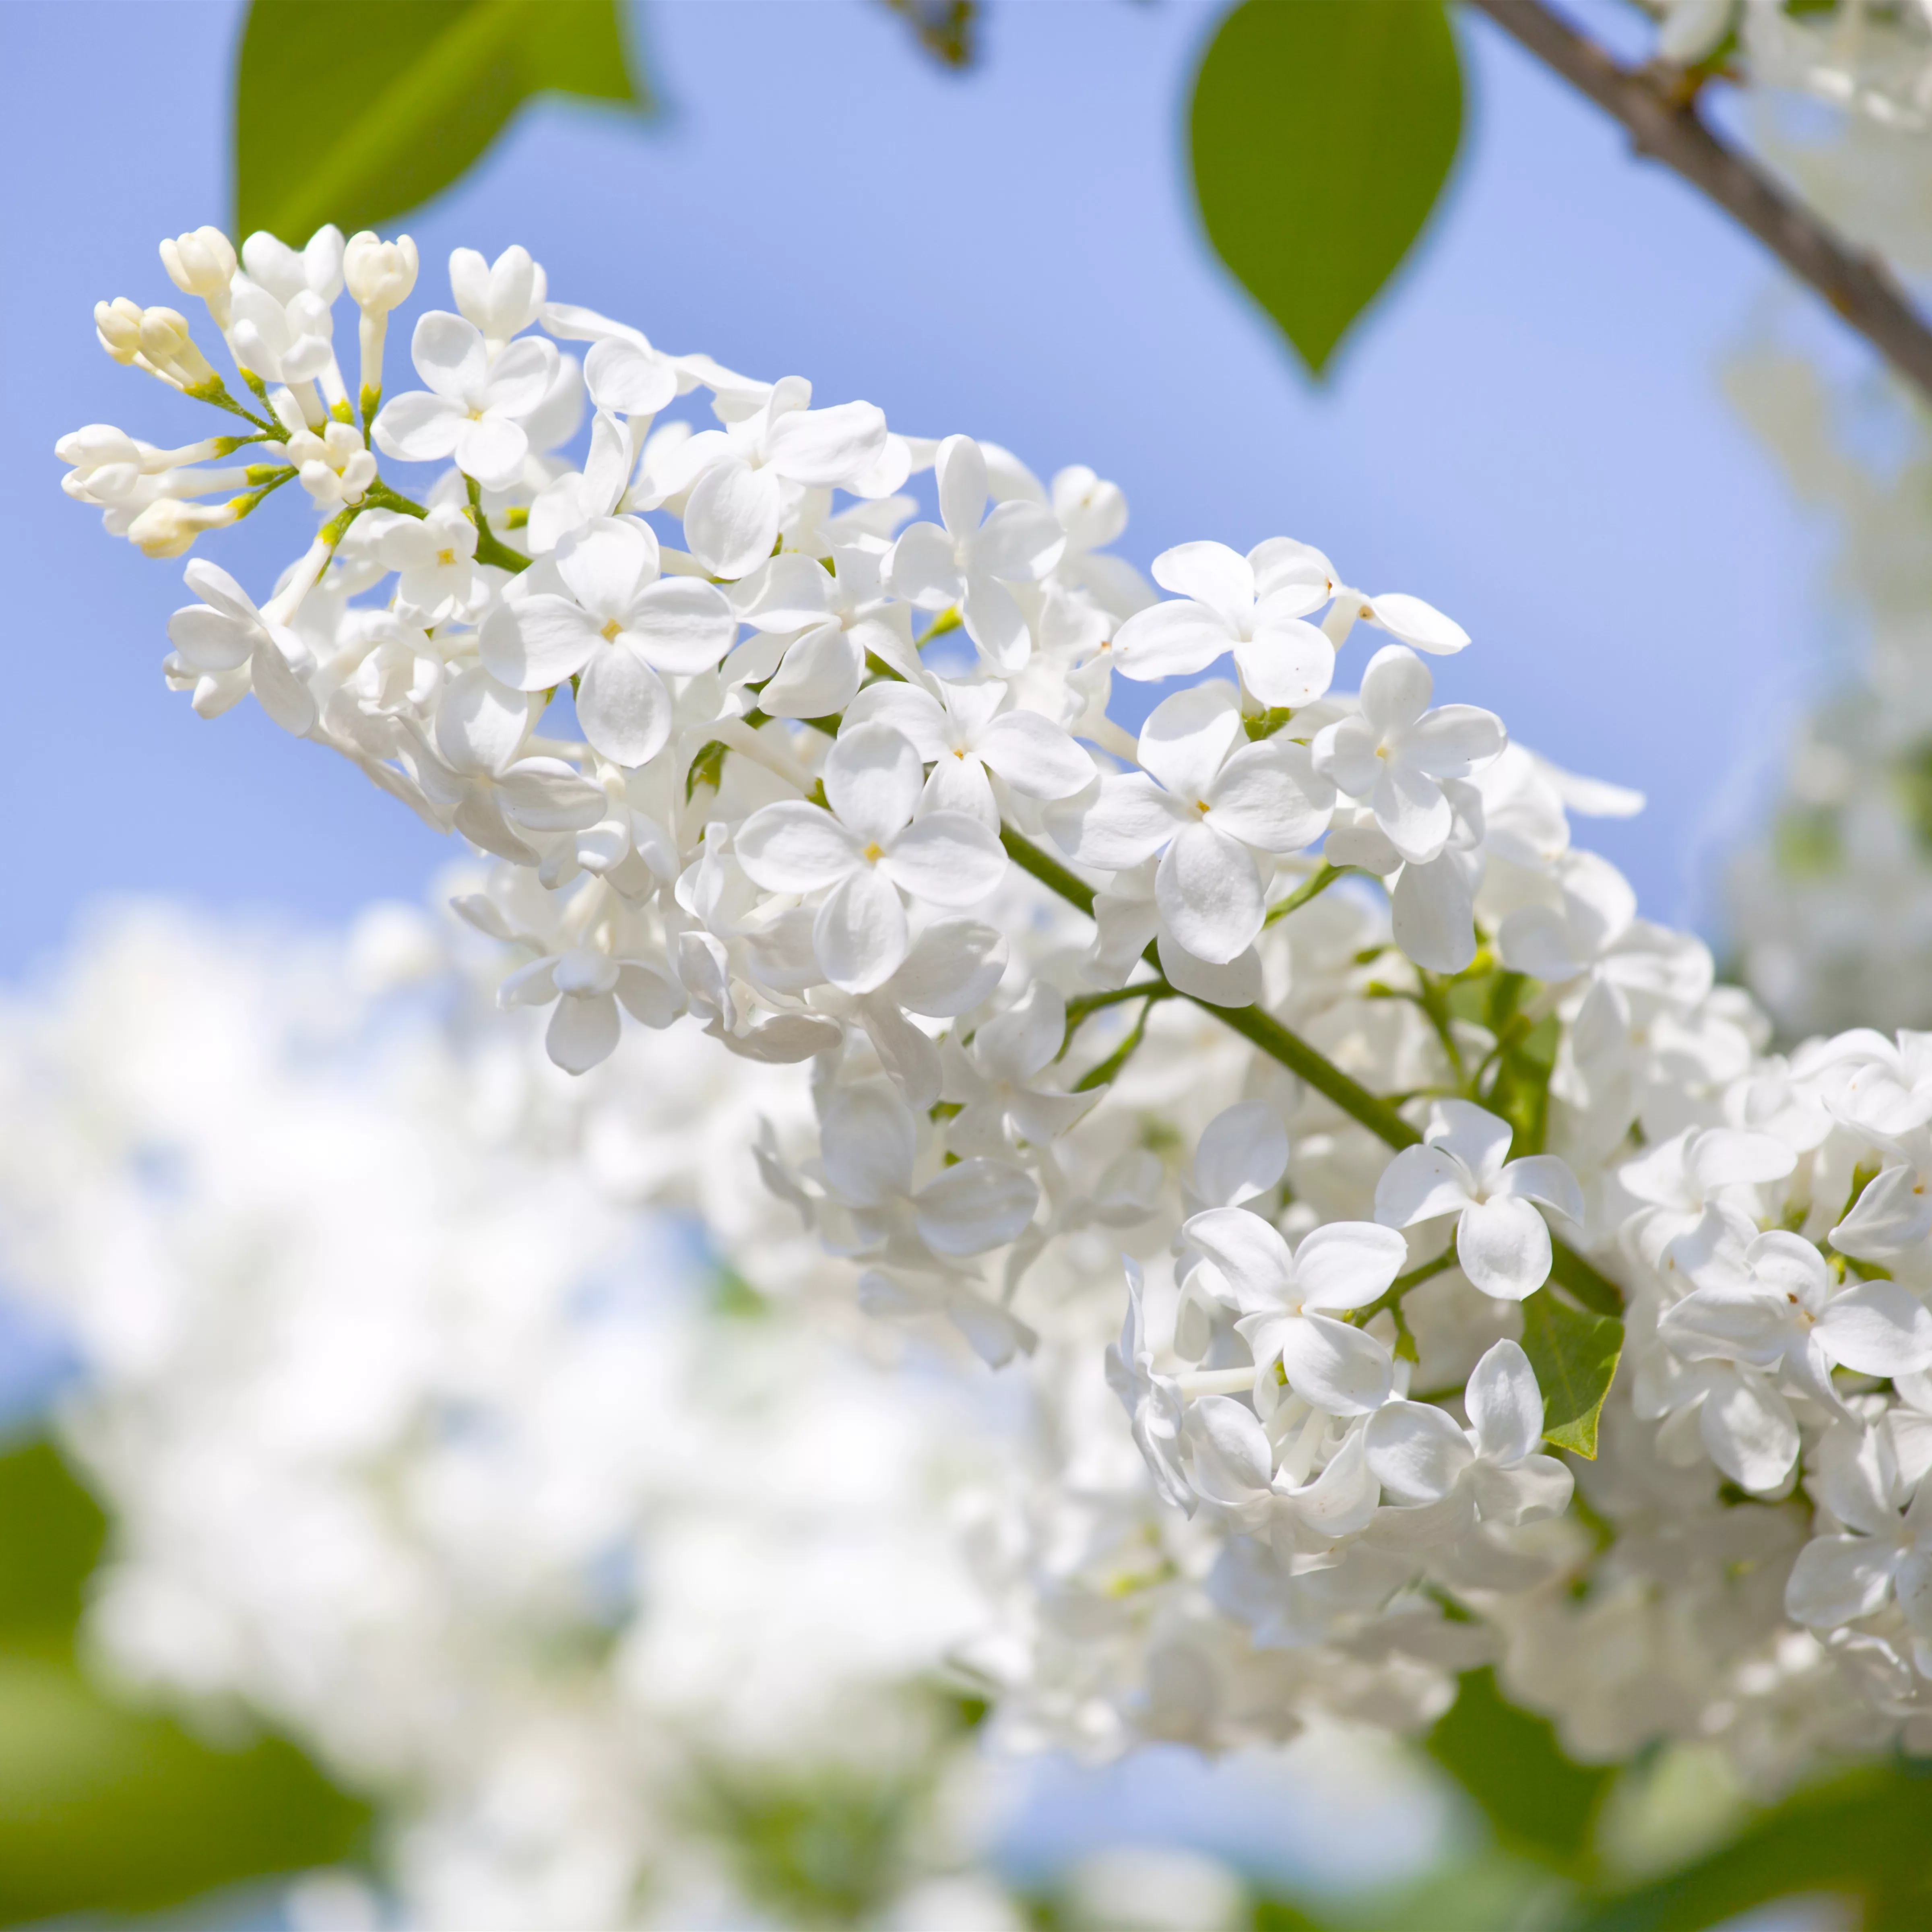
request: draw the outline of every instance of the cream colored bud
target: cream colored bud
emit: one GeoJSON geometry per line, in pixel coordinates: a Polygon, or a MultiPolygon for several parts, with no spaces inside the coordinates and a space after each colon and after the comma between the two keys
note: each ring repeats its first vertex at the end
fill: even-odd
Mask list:
{"type": "Polygon", "coordinates": [[[238,264],[235,249],[224,233],[211,225],[160,242],[160,253],[165,269],[178,290],[213,304],[226,299],[238,264]]]}
{"type": "Polygon", "coordinates": [[[238,512],[233,500],[217,506],[194,504],[164,497],[148,506],[132,520],[127,535],[146,557],[167,560],[184,554],[202,532],[229,526],[237,520],[238,512]]]}
{"type": "Polygon", "coordinates": [[[346,246],[344,264],[347,287],[352,298],[365,312],[387,313],[406,300],[413,289],[418,269],[418,250],[412,238],[406,234],[386,243],[370,231],[362,231],[351,238],[346,246]]]}
{"type": "Polygon", "coordinates": [[[89,424],[62,436],[56,445],[56,458],[84,473],[111,465],[127,465],[139,471],[142,464],[142,447],[118,428],[106,424],[89,424]]]}
{"type": "Polygon", "coordinates": [[[141,330],[143,312],[139,305],[124,296],[112,302],[98,302],[94,312],[98,336],[104,350],[116,362],[125,365],[132,364],[141,352],[141,330]]]}
{"type": "Polygon", "coordinates": [[[142,312],[140,328],[140,347],[145,356],[163,373],[190,388],[214,379],[214,372],[194,342],[186,319],[176,310],[155,306],[142,312]]]}

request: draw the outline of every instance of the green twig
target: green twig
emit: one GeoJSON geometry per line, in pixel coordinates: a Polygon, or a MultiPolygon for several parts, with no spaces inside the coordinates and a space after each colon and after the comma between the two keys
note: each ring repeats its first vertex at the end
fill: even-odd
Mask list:
{"type": "Polygon", "coordinates": [[[466,476],[470,517],[478,532],[475,560],[480,564],[503,568],[513,575],[530,568],[532,560],[514,551],[500,541],[491,530],[481,503],[481,486],[475,478],[466,476]]]}
{"type": "Polygon", "coordinates": [[[1267,913],[1264,924],[1273,926],[1319,895],[1352,867],[1336,867],[1324,860],[1314,874],[1267,913]]]}
{"type": "MultiPolygon", "coordinates": [[[[1394,1150],[1419,1144],[1423,1136],[1388,1101],[1373,1094],[1270,1014],[1256,1005],[1238,1008],[1219,1006],[1193,994],[1184,994],[1288,1070],[1394,1150]]],[[[1614,1316],[1622,1311],[1622,1296],[1615,1283],[1567,1244],[1552,1236],[1555,1259],[1551,1276],[1586,1306],[1614,1316]]],[[[1030,875],[1091,916],[1095,893],[1084,883],[1010,827],[1002,826],[1000,837],[1010,857],[1030,875]]]]}
{"type": "Polygon", "coordinates": [[[1112,1082],[1143,1040],[1154,998],[1154,988],[1144,988],[1135,989],[1147,995],[1129,1036],[1115,1051],[1076,1082],[1071,1090],[1076,1093],[1088,1092],[1112,1082]]]}

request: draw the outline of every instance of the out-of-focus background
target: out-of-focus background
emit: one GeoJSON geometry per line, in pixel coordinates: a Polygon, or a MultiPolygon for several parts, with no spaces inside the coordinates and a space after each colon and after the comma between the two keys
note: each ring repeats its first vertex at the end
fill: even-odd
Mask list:
{"type": "MultiPolygon", "coordinates": [[[[0,1922],[166,1909],[182,1926],[893,1924],[908,1928],[1498,1924],[1535,1911],[1542,1868],[1432,1763],[1337,1732],[1216,1765],[1166,1748],[1116,1767],[990,1759],[945,1663],[969,1591],[957,1531],[1014,1444],[998,1389],[881,1378],[768,1218],[745,1154],[758,1112],[787,1104],[741,1063],[653,1066],[648,1113],[619,1074],[570,1088],[484,1010],[482,963],[430,914],[462,856],[328,759],[296,756],[251,707],[213,742],[156,674],[175,570],[112,544],[56,488],[55,439],[90,419],[171,441],[164,405],[101,357],[88,316],[100,297],[164,298],[156,238],[230,215],[231,92],[244,7],[230,0],[14,0],[0,12],[8,302],[0,312],[10,644],[20,722],[0,768],[13,857],[0,949],[0,1922]],[[77,711],[100,756],[80,788],[67,748],[77,711]],[[778,1255],[784,1296],[736,1264],[778,1255]]],[[[1449,188],[1417,249],[1316,384],[1203,241],[1183,159],[1186,89],[1222,5],[1204,0],[1006,0],[976,10],[971,62],[949,67],[880,0],[652,0],[624,16],[650,115],[541,102],[410,224],[434,290],[451,248],[530,245],[559,298],[636,320],[658,344],[877,401],[905,430],[965,428],[1051,470],[1084,461],[1125,488],[1133,562],[1196,536],[1318,543],[1356,582],[1426,597],[1477,639],[1456,689],[1562,766],[1642,789],[1649,809],[1596,833],[1654,916],[1701,929],[1790,1027],[1921,1018],[1925,740],[1911,712],[1923,453],[1864,350],[1727,225],[1477,16],[1457,16],[1470,111],[1449,188]],[[1817,896],[1864,892],[1888,914],[1880,956],[1835,966],[1814,950],[1817,896]]],[[[1636,1876],[1721,1834],[1745,1800],[1681,1764],[1622,1787],[1606,1841],[1636,1876]]],[[[1609,1],[1577,12],[1611,45],[1647,45],[1650,22],[1609,1]]],[[[1755,1926],[1843,1924],[1835,1905],[1799,1902],[1755,1926]]],[[[231,553],[260,569],[274,539],[244,528],[231,553]]]]}

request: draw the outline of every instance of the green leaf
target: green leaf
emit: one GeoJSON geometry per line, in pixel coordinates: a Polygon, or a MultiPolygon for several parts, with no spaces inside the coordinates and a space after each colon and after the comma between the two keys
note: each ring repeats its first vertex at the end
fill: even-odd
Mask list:
{"type": "Polygon", "coordinates": [[[1546,1287],[1525,1301],[1522,1344],[1546,1400],[1544,1438],[1556,1447],[1594,1459],[1598,1419],[1616,1370],[1624,1334],[1622,1322],[1573,1307],[1546,1287]]]}
{"type": "Polygon", "coordinates": [[[1564,1870],[1576,1870],[1587,1858],[1593,1825],[1615,1772],[1608,1767],[1578,1766],[1564,1755],[1550,1724],[1508,1702],[1499,1693],[1492,1671],[1486,1668],[1465,1673],[1456,1702],[1436,1724],[1425,1742],[1428,1751],[1476,1800],[1505,1848],[1564,1870]]]}
{"type": "Polygon", "coordinates": [[[1660,1880],[1587,1903],[1564,1922],[1565,1932],[1698,1932],[1772,1900],[1806,1894],[1833,1894],[1862,1902],[1867,1932],[1918,1932],[1932,1921],[1932,1766],[1922,1760],[1898,1765],[1868,1766],[1802,1791],[1765,1813],[1723,1848],[1660,1880]]]}
{"type": "Polygon", "coordinates": [[[224,1750],[202,1742],[166,1717],[130,1708],[106,1696],[75,1661],[75,1634],[87,1580],[106,1540],[105,1518],[50,1444],[36,1441],[0,1455],[0,1924],[72,1913],[157,1910],[244,1880],[354,1858],[366,1850],[371,1821],[367,1807],[335,1789],[291,1744],[262,1736],[224,1750]]]}
{"type": "Polygon", "coordinates": [[[1463,96],[1456,44],[1440,0],[1246,0],[1225,17],[1197,74],[1190,113],[1192,172],[1207,236],[1224,262],[1280,326],[1312,374],[1320,376],[1337,343],[1388,280],[1413,244],[1436,201],[1458,147],[1463,96]]]}
{"type": "Polygon", "coordinates": [[[333,220],[346,233],[383,224],[448,188],[476,160],[526,98],[549,91],[646,110],[650,103],[628,68],[616,0],[252,0],[243,34],[237,76],[234,129],[236,234],[266,228],[298,247],[316,229],[333,220]]]}

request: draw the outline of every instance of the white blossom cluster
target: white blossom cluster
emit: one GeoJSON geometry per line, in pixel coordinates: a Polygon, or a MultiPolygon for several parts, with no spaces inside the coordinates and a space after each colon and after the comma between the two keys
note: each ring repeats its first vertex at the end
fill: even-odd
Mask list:
{"type": "Polygon", "coordinates": [[[1932,129],[1932,21],[1916,0],[1642,0],[1659,20],[1657,54],[1664,61],[1687,68],[1730,56],[1753,88],[1810,95],[1882,129],[1917,134],[1932,129]]]}
{"type": "MultiPolygon", "coordinates": [[[[59,1428],[112,1511],[113,1540],[87,1624],[94,1650],[118,1678],[232,1726],[237,1706],[292,1731],[346,1783],[385,1803],[384,1866],[403,1924],[421,1928],[738,1925],[793,1917],[756,1880],[760,1822],[812,1789],[904,1793],[904,1821],[869,1879],[904,1924],[1017,1926],[993,1881],[968,1868],[983,1780],[945,1706],[946,1655],[982,1616],[950,1520],[994,1471],[1004,1426],[984,1388],[931,1354],[890,1371],[824,1255],[758,1184],[748,1143],[760,1114],[787,1128],[806,1100],[795,1081],[681,1032],[631,1046],[591,1082],[570,1083],[448,968],[432,922],[393,906],[365,914],[348,944],[277,938],[154,907],[119,911],[63,959],[58,980],[0,1007],[0,1273],[71,1334],[85,1366],[58,1407],[59,1428]]],[[[304,1888],[303,1924],[374,1923],[340,1878],[304,1888]]]]}
{"type": "Polygon", "coordinates": [[[1925,504],[1932,464],[1922,422],[1896,394],[1832,384],[1796,350],[1769,346],[1738,359],[1729,373],[1731,394],[1803,496],[1828,511],[1837,539],[1826,602],[1841,650],[1826,690],[1801,709],[1762,829],[1730,859],[1724,896],[1727,928],[1740,974],[1789,1037],[1864,1020],[1885,1026],[1932,1026],[1932,555],[1928,555],[1925,504]]]}
{"type": "Polygon", "coordinates": [[[1932,1658],[1917,1508],[1932,1353],[1932,1049],[1856,1030],[1772,1058],[1763,1018],[1694,939],[1645,922],[1615,868],[1571,844],[1568,813],[1633,810],[1632,795],[1556,771],[1474,706],[1436,704],[1430,667],[1469,640],[1418,598],[1357,590],[1304,543],[1183,544],[1154,560],[1160,598],[1106,550],[1126,520],[1120,490],[1080,469],[1041,484],[1011,456],[965,437],[906,439],[866,402],[815,409],[802,379],[760,382],[563,304],[525,252],[452,258],[456,310],[424,314],[412,338],[421,389],[382,400],[383,323],[415,280],[413,246],[323,231],[304,250],[202,230],[163,246],[176,284],[206,300],[254,406],[236,401],[172,310],[101,306],[108,351],[253,426],[248,491],[208,509],[232,448],[158,451],[98,425],[63,440],[69,488],[148,551],[172,555],[297,477],[323,520],[266,602],[196,558],[166,670],[206,716],[246,696],[496,861],[462,914],[516,952],[502,1004],[547,1008],[550,1055],[572,1072],[609,1060],[632,1016],[651,1056],[699,1030],[739,1059],[798,1066],[810,1124],[758,1128],[758,1168],[882,1316],[956,1329],[993,1366],[1025,1357],[1041,1419],[968,1542],[996,1615],[957,1658],[995,1694],[1003,1735],[1106,1753],[1153,1736],[1216,1746],[1288,1735],[1316,1712],[1402,1729],[1444,1708],[1457,1668],[1487,1658],[1591,1756],[1664,1735],[1722,1736],[1757,1778],[1916,1724],[1932,1658]],[[1193,676],[1229,668],[1164,697],[1131,739],[1107,715],[1112,681],[1193,676]],[[345,280],[362,314],[360,422],[334,356],[330,308],[345,280]],[[442,466],[412,500],[376,472],[376,457],[442,466]],[[1336,667],[1360,625],[1387,638],[1341,689],[1336,667]],[[582,464],[564,457],[580,384],[594,412],[582,464]],[[934,520],[904,487],[930,466],[934,520]]]}

